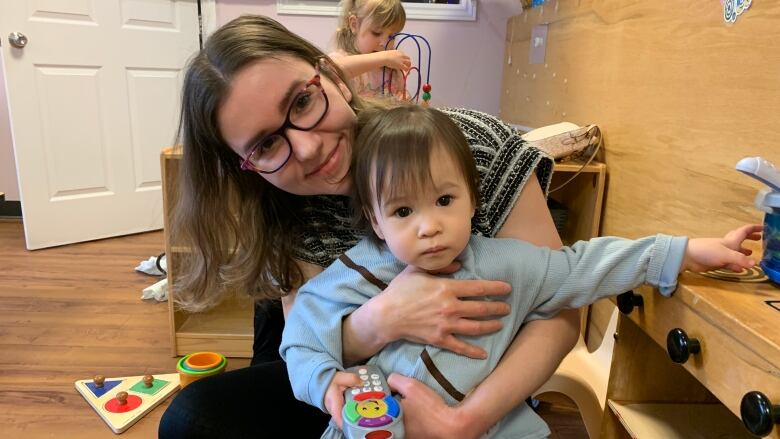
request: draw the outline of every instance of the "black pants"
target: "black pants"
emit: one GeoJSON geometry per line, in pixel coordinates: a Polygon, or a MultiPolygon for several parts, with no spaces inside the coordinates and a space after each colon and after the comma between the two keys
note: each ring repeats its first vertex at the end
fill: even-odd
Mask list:
{"type": "Polygon", "coordinates": [[[251,367],[230,371],[223,374],[195,381],[177,394],[160,421],[159,439],[254,438],[319,438],[326,427],[330,416],[307,404],[296,400],[293,395],[286,368],[278,353],[284,321],[280,303],[255,307],[254,326],[255,334],[251,367]]]}

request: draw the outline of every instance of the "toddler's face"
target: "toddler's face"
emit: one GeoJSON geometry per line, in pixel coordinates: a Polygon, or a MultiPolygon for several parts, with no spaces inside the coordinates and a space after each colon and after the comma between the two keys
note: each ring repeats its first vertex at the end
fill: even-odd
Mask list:
{"type": "Polygon", "coordinates": [[[445,152],[445,148],[436,147],[430,157],[431,171],[431,182],[423,188],[413,188],[398,191],[395,197],[383,196],[382,205],[373,204],[372,226],[378,237],[386,242],[392,253],[403,262],[427,271],[435,271],[444,268],[457,258],[467,245],[471,234],[471,222],[475,209],[469,189],[453,158],[445,152]]]}
{"type": "MultiPolygon", "coordinates": [[[[384,28],[374,23],[371,17],[367,17],[362,19],[352,16],[350,23],[353,33],[356,37],[355,46],[361,54],[366,54],[385,50],[385,46],[390,36],[402,30],[395,26],[391,26],[384,28]]],[[[394,41],[387,45],[387,50],[394,49],[394,41]]]]}

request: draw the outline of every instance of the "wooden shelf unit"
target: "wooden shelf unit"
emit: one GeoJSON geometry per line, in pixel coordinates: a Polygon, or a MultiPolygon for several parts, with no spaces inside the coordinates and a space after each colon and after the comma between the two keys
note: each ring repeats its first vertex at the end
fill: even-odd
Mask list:
{"type": "MultiPolygon", "coordinates": [[[[639,439],[660,437],[751,437],[740,421],[740,404],[744,395],[751,391],[762,391],[775,405],[780,399],[780,334],[777,330],[780,314],[770,303],[780,303],[780,289],[769,282],[729,282],[686,272],[681,275],[677,291],[668,299],[647,286],[634,291],[643,297],[644,304],[627,315],[620,315],[606,399],[612,406],[641,408],[641,416],[621,416],[621,408],[605,411],[602,422],[601,437],[606,439],[631,437],[639,439]],[[680,328],[701,344],[701,352],[694,354],[682,365],[672,362],[666,350],[666,338],[672,328],[680,328]],[[688,420],[688,426],[678,425],[679,414],[667,407],[676,405],[677,409],[701,414],[688,420]],[[667,436],[652,436],[660,425],[667,425],[674,434],[667,436]],[[722,432],[719,436],[705,434],[716,427],[722,432]],[[727,434],[733,425],[741,426],[736,434],[727,434]],[[698,431],[699,436],[692,436],[685,432],[698,431]]],[[[775,427],[768,437],[780,439],[780,427],[775,427]]],[[[758,244],[748,244],[759,259],[758,244]]]]}
{"type": "MultiPolygon", "coordinates": [[[[219,352],[229,357],[251,357],[253,338],[253,307],[250,300],[235,299],[226,301],[210,311],[202,313],[188,313],[177,309],[169,299],[172,355],[179,356],[197,351],[208,350],[219,352]]],[[[550,197],[565,205],[569,209],[568,218],[563,236],[564,241],[568,243],[598,235],[606,173],[606,165],[599,163],[591,163],[583,168],[580,162],[556,164],[551,188],[555,188],[579,171],[578,175],[561,190],[554,193],[550,197]]],[[[180,153],[173,148],[166,148],[161,154],[166,246],[169,286],[175,281],[177,273],[177,256],[188,250],[173,242],[168,232],[172,213],[171,206],[175,206],[180,153]]]]}
{"type": "MultiPolygon", "coordinates": [[[[169,299],[169,317],[171,336],[172,356],[179,356],[198,351],[215,351],[229,357],[239,357],[248,358],[252,357],[253,329],[253,306],[251,300],[234,298],[225,301],[207,312],[197,313],[189,313],[178,309],[174,306],[173,301],[169,299]]],[[[177,194],[177,180],[181,155],[175,148],[167,148],[161,152],[161,167],[162,173],[165,235],[169,286],[176,280],[179,256],[188,249],[172,241],[172,237],[168,232],[170,228],[172,211],[171,207],[175,205],[177,194]]]]}

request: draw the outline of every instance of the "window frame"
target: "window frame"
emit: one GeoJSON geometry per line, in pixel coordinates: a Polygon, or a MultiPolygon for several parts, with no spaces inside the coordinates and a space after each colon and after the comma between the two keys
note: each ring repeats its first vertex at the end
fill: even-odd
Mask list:
{"type": "MultiPolygon", "coordinates": [[[[403,3],[407,18],[413,20],[439,20],[462,21],[476,21],[476,0],[460,0],[459,4],[403,3]]],[[[324,0],[277,0],[277,13],[281,15],[303,15],[326,16],[338,16],[340,12],[339,2],[324,0]]]]}

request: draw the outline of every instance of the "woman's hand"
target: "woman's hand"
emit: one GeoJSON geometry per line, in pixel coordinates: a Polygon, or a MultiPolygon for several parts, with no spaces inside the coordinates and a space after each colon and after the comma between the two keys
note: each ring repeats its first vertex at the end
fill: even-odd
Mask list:
{"type": "Polygon", "coordinates": [[[448,406],[438,394],[424,384],[415,379],[392,373],[388,378],[388,384],[404,398],[400,400],[402,408],[404,420],[405,438],[410,439],[422,439],[453,438],[465,439],[479,437],[482,432],[467,431],[474,424],[464,417],[457,406],[453,407],[448,406]]]}
{"type": "MultiPolygon", "coordinates": [[[[390,342],[402,339],[435,346],[473,358],[486,358],[486,351],[461,340],[455,335],[483,335],[498,331],[503,324],[497,319],[509,313],[511,308],[507,303],[464,299],[509,294],[511,287],[507,282],[480,280],[458,280],[442,278],[408,266],[403,272],[396,276],[383,292],[372,298],[351,314],[344,322],[342,329],[344,364],[348,366],[372,356],[390,342]]],[[[455,263],[442,272],[450,273],[459,270],[459,264],[455,263]]]]}
{"type": "MultiPolygon", "coordinates": [[[[478,300],[462,300],[465,298],[504,295],[510,293],[510,285],[504,282],[477,280],[457,280],[441,278],[418,270],[413,267],[408,267],[391,282],[382,294],[376,297],[382,302],[382,315],[381,320],[389,342],[400,339],[437,346],[473,358],[486,358],[487,353],[481,348],[469,344],[454,335],[482,335],[498,331],[503,324],[497,319],[482,320],[486,318],[504,316],[510,312],[510,306],[504,302],[494,302],[478,300]]],[[[456,271],[460,266],[452,265],[448,271],[456,271]]]]}
{"type": "Polygon", "coordinates": [[[342,429],[342,409],[344,405],[344,393],[347,388],[360,386],[362,382],[356,374],[347,372],[337,371],[332,380],[326,392],[324,399],[324,404],[329,413],[339,428],[342,429]]]}
{"type": "Polygon", "coordinates": [[[390,50],[382,51],[384,58],[384,66],[404,72],[407,72],[411,67],[411,61],[408,55],[403,52],[399,50],[390,50]]]}

